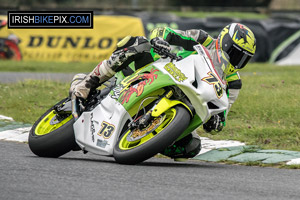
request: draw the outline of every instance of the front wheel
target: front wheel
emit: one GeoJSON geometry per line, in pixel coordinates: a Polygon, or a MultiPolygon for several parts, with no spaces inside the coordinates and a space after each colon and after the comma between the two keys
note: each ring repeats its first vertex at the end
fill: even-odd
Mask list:
{"type": "Polygon", "coordinates": [[[47,111],[35,122],[30,131],[28,140],[29,146],[32,152],[38,156],[43,157],[58,157],[65,154],[73,149],[77,148],[77,144],[75,140],[74,132],[73,128],[74,120],[72,115],[70,111],[59,113],[54,109],[58,106],[63,106],[68,103],[70,103],[70,99],[66,98],[55,105],[47,111]]]}
{"type": "Polygon", "coordinates": [[[188,126],[190,122],[190,115],[188,111],[184,108],[180,106],[176,106],[173,108],[171,108],[164,113],[153,121],[149,126],[142,130],[129,130],[122,135],[119,139],[117,143],[114,148],[113,155],[116,161],[121,164],[136,164],[141,162],[152,157],[158,153],[163,151],[167,147],[173,143],[184,131],[188,126]]]}

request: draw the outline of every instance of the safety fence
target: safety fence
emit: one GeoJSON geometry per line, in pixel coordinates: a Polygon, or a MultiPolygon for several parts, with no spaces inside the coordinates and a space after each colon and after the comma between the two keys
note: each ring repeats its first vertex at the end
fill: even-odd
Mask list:
{"type": "MultiPolygon", "coordinates": [[[[142,35],[148,36],[150,30],[156,27],[160,27],[167,26],[176,29],[186,30],[189,29],[202,29],[206,31],[214,37],[217,37],[222,28],[228,24],[234,22],[242,23],[248,26],[254,33],[257,39],[257,52],[252,61],[261,62],[275,62],[285,58],[294,52],[297,48],[300,49],[300,18],[273,18],[261,20],[248,19],[220,18],[193,18],[177,17],[173,15],[166,15],[159,13],[139,13],[134,16],[114,15],[95,15],[93,29],[8,29],[5,26],[0,29],[0,38],[7,40],[13,41],[18,45],[21,56],[23,60],[51,61],[62,61],[66,62],[75,61],[99,61],[109,57],[116,46],[117,42],[127,35],[131,35],[135,36],[142,35]]],[[[6,55],[12,55],[17,48],[11,48],[12,53],[6,55]]],[[[0,39],[0,51],[3,46],[0,39]]],[[[0,16],[4,20],[7,16],[0,16]]],[[[300,63],[300,59],[297,57],[298,63],[300,63]]]]}

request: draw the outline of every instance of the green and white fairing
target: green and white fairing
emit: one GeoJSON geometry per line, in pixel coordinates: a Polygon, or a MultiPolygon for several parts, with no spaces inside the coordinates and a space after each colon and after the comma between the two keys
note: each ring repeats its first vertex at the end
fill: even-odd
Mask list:
{"type": "MultiPolygon", "coordinates": [[[[138,111],[163,95],[167,86],[173,86],[179,88],[188,99],[196,113],[191,112],[192,118],[189,126],[180,138],[194,130],[209,119],[213,115],[223,112],[228,108],[228,100],[225,91],[226,86],[216,71],[208,54],[207,50],[200,45],[196,45],[195,48],[198,54],[193,54],[179,61],[170,61],[170,59],[161,59],[136,71],[136,72],[120,81],[105,99],[91,111],[85,112],[78,118],[74,124],[74,128],[76,141],[82,149],[98,154],[105,154],[112,155],[114,146],[115,146],[120,134],[128,123],[138,111]]],[[[152,116],[158,116],[171,106],[181,104],[189,110],[188,106],[179,100],[170,100],[163,98],[152,111],[152,116]]]]}

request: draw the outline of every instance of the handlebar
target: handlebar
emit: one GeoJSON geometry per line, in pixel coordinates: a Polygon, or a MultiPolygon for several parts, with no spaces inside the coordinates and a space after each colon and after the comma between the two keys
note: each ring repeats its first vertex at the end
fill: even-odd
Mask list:
{"type": "Polygon", "coordinates": [[[164,50],[165,49],[160,49],[156,47],[153,46],[153,50],[154,49],[156,53],[157,51],[160,56],[166,56],[170,58],[171,60],[175,60],[178,61],[182,59],[182,57],[180,56],[178,56],[174,53],[169,52],[164,50]]]}
{"type": "MultiPolygon", "coordinates": [[[[77,120],[80,114],[80,110],[84,110],[84,107],[80,101],[80,98],[79,100],[73,92],[71,95],[71,96],[72,114],[75,120],[77,120]]],[[[155,51],[155,52],[159,52],[158,54],[161,56],[165,56],[170,58],[172,62],[174,60],[178,61],[182,59],[182,57],[180,56],[178,56],[174,53],[169,52],[159,48],[152,46],[155,51]]]]}

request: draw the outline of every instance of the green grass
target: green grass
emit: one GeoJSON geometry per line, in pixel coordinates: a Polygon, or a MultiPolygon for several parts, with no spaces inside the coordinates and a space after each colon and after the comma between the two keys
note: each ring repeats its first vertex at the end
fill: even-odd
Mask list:
{"type": "Polygon", "coordinates": [[[172,13],[180,17],[185,17],[200,18],[219,17],[237,18],[240,19],[265,19],[269,17],[268,15],[264,14],[257,13],[251,12],[205,12],[201,11],[195,12],[197,11],[182,12],[178,11],[174,11],[170,13],[172,13]]]}
{"type": "Polygon", "coordinates": [[[89,72],[99,63],[90,62],[92,63],[71,62],[72,63],[54,62],[41,62],[29,61],[23,62],[8,60],[1,60],[0,65],[0,71],[21,72],[19,71],[26,72],[55,72],[74,73],[72,72],[78,73],[89,72]]]}
{"type": "Polygon", "coordinates": [[[49,81],[33,80],[28,80],[28,81],[11,84],[0,84],[0,102],[1,100],[0,109],[0,115],[11,116],[15,121],[33,124],[45,111],[52,107],[55,103],[64,98],[68,95],[69,84],[49,81]]]}
{"type": "MultiPolygon", "coordinates": [[[[245,142],[249,145],[257,145],[262,148],[275,149],[282,149],[300,151],[300,111],[299,107],[300,99],[300,81],[299,77],[300,71],[300,66],[277,66],[270,64],[259,64],[255,63],[242,70],[241,74],[243,82],[243,87],[237,100],[229,113],[226,127],[220,133],[213,135],[206,133],[199,127],[199,132],[201,136],[205,136],[214,139],[224,139],[237,140],[245,142]]],[[[44,81],[26,81],[26,82],[10,84],[0,84],[0,114],[12,117],[17,121],[29,123],[33,124],[38,117],[55,103],[68,95],[69,84],[56,82],[44,81]]],[[[7,69],[12,68],[16,71],[29,70],[42,72],[48,70],[43,68],[51,67],[53,72],[85,72],[91,70],[95,64],[85,63],[76,63],[75,67],[72,63],[35,63],[19,62],[17,69],[15,66],[16,62],[7,62],[0,62],[0,69],[2,70],[3,63],[6,65],[7,69]]]]}
{"type": "Polygon", "coordinates": [[[244,69],[241,74],[243,82],[243,86],[239,96],[229,113],[227,124],[223,131],[216,135],[211,135],[200,131],[201,135],[208,136],[213,139],[229,139],[242,141],[250,145],[258,145],[264,148],[293,150],[300,151],[300,111],[299,107],[300,99],[299,91],[300,85],[300,80],[298,76],[300,73],[300,66],[276,66],[269,64],[252,64],[244,69]]]}

